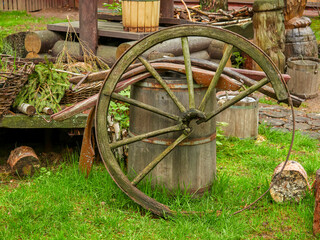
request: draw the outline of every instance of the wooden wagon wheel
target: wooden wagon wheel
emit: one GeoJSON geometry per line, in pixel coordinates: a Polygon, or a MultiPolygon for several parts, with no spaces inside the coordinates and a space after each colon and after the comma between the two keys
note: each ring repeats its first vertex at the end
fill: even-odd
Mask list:
{"type": "Polygon", "coordinates": [[[109,173],[115,182],[121,189],[125,193],[133,200],[145,208],[160,216],[171,215],[175,213],[167,206],[146,195],[135,186],[175,147],[190,135],[190,128],[189,123],[196,119],[198,124],[203,124],[211,119],[218,114],[266,84],[270,82],[275,90],[278,100],[284,100],[288,98],[288,94],[281,80],[280,72],[266,54],[260,49],[243,37],[229,31],[222,29],[208,26],[190,25],[180,25],[182,26],[167,28],[152,34],[141,40],[130,48],[117,62],[112,69],[105,82],[101,90],[96,111],[96,134],[98,146],[102,159],[109,173]],[[209,112],[204,112],[208,100],[215,88],[228,59],[231,55],[234,47],[235,47],[248,54],[261,68],[265,73],[267,78],[260,80],[257,84],[250,87],[243,91],[236,97],[226,102],[218,108],[209,112]],[[116,99],[157,114],[162,117],[164,117],[177,122],[174,126],[139,135],[115,142],[109,143],[107,120],[109,105],[111,99],[116,99]],[[153,46],[166,40],[175,38],[181,38],[184,56],[189,99],[189,106],[184,106],[177,98],[162,78],[149,62],[141,56],[142,54],[153,46]],[[146,68],[158,82],[163,87],[180,111],[180,113],[172,114],[152,106],[139,101],[124,97],[114,92],[115,88],[121,77],[132,62],[139,59],[146,68]],[[199,106],[196,106],[194,98],[194,88],[188,43],[188,36],[196,36],[212,38],[226,43],[227,46],[218,68],[199,106]],[[178,131],[182,134],[147,166],[131,181],[123,171],[113,153],[113,149],[128,144],[146,139],[163,134],[178,131]]]}

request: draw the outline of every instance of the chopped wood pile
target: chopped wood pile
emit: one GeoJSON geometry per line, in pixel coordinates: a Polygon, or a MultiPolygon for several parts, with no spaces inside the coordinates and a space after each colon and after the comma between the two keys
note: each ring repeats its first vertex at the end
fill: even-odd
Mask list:
{"type": "Polygon", "coordinates": [[[196,6],[194,7],[180,8],[176,8],[175,11],[175,18],[189,20],[193,22],[199,22],[208,23],[214,25],[218,25],[231,24],[237,22],[239,23],[242,22],[250,21],[252,16],[253,16],[253,12],[252,8],[244,7],[241,8],[237,10],[227,11],[225,11],[221,9],[216,12],[208,12],[200,10],[200,6],[196,6]]]}

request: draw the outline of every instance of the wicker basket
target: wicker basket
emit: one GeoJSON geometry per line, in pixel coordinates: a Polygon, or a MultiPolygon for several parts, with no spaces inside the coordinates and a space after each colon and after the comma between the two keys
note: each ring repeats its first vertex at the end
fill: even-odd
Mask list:
{"type": "Polygon", "coordinates": [[[5,114],[6,114],[10,107],[13,103],[17,95],[28,79],[28,75],[32,73],[34,69],[34,64],[30,62],[23,61],[19,59],[15,59],[12,57],[4,55],[0,55],[1,60],[0,63],[1,64],[0,69],[0,117],[5,114]]]}
{"type": "Polygon", "coordinates": [[[72,104],[77,103],[86,99],[98,93],[99,93],[101,87],[103,83],[103,81],[98,81],[100,82],[86,83],[82,84],[75,90],[69,90],[69,89],[65,91],[65,95],[64,96],[60,102],[60,104],[72,104]]]}

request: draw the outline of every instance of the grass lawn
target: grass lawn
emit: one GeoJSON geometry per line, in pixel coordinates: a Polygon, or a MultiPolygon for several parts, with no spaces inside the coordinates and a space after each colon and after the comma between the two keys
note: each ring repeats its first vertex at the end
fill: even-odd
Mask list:
{"type": "MultiPolygon", "coordinates": [[[[77,165],[78,159],[78,154],[66,156],[66,162],[55,169],[41,169],[40,173],[29,179],[9,181],[3,180],[0,193],[0,239],[313,239],[312,230],[314,198],[310,191],[300,203],[275,204],[268,194],[251,209],[235,216],[231,214],[253,201],[268,188],[274,168],[281,162],[285,160],[290,140],[290,134],[272,131],[261,125],[260,133],[266,141],[243,140],[231,139],[222,140],[223,145],[218,147],[217,156],[217,179],[212,188],[211,192],[200,198],[193,199],[188,195],[181,193],[174,197],[168,197],[159,190],[154,192],[148,191],[152,197],[156,197],[159,201],[170,206],[173,210],[182,210],[211,211],[201,216],[179,216],[167,219],[157,218],[137,205],[124,194],[113,182],[107,173],[102,164],[96,163],[92,172],[87,180],[79,174],[77,165]]],[[[308,173],[311,185],[316,171],[320,166],[319,142],[299,134],[296,138],[291,160],[299,161],[308,173]]]]}
{"type": "Polygon", "coordinates": [[[68,21],[65,19],[38,17],[32,17],[31,15],[24,11],[0,11],[0,53],[1,51],[3,46],[2,45],[3,38],[13,33],[27,31],[42,30],[46,29],[46,25],[54,23],[68,21]]]}

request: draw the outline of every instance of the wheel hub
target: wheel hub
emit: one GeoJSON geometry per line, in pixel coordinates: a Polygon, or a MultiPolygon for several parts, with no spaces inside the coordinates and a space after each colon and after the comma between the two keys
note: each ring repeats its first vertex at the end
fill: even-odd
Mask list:
{"type": "Polygon", "coordinates": [[[189,125],[189,123],[193,120],[205,120],[206,118],[206,117],[205,113],[197,109],[192,108],[192,109],[189,110],[183,113],[182,118],[182,122],[187,125],[189,125]]]}

